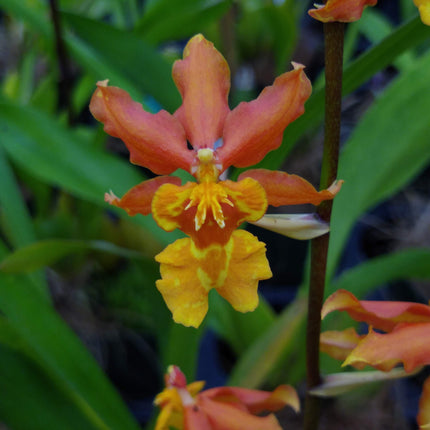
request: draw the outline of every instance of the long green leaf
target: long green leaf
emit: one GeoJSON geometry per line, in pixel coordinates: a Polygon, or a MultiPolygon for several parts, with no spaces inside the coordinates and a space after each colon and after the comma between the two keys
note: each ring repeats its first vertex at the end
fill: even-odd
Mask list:
{"type": "MultiPolygon", "coordinates": [[[[19,339],[25,350],[26,355],[39,367],[43,370],[60,390],[67,395],[69,401],[73,403],[74,407],[79,409],[87,424],[84,428],[104,430],[124,429],[137,430],[138,426],[131,417],[119,397],[88,352],[82,345],[75,336],[25,278],[8,275],[1,275],[0,280],[0,310],[19,339]]],[[[21,398],[21,412],[25,410],[26,398],[21,398]]],[[[23,371],[28,371],[25,366],[22,362],[23,371]]]]}
{"type": "Polygon", "coordinates": [[[76,59],[92,72],[96,79],[111,79],[111,85],[123,85],[125,81],[129,81],[133,87],[153,96],[163,107],[172,112],[180,105],[180,97],[171,77],[171,67],[154,48],[132,33],[116,28],[110,25],[76,15],[63,13],[63,18],[72,29],[74,35],[66,38],[76,59]],[[115,76],[121,77],[121,82],[115,82],[115,76]]]}
{"type": "MultiPolygon", "coordinates": [[[[30,108],[19,106],[9,103],[0,103],[0,126],[2,130],[2,144],[9,156],[25,170],[42,180],[53,185],[60,187],[76,196],[100,205],[107,207],[103,200],[104,193],[111,189],[120,196],[133,186],[141,182],[142,178],[132,166],[96,148],[87,140],[61,126],[47,115],[30,108]]],[[[160,229],[150,217],[137,216],[134,220],[149,230],[160,241],[164,244],[179,236],[174,233],[167,233],[160,229]]],[[[119,211],[120,216],[127,216],[125,211],[119,211]]]]}
{"type": "Polygon", "coordinates": [[[35,242],[27,246],[20,248],[8,256],[0,262],[0,271],[7,273],[18,273],[34,271],[45,266],[48,266],[67,256],[78,252],[89,251],[100,251],[127,258],[143,258],[141,253],[119,247],[111,243],[100,240],[94,240],[90,241],[80,240],[53,239],[35,242]]]}
{"type": "Polygon", "coordinates": [[[354,293],[357,297],[362,298],[371,290],[388,282],[401,279],[430,279],[430,249],[408,249],[384,256],[377,257],[344,272],[334,283],[332,290],[342,289],[346,289],[354,293]]]}
{"type": "Polygon", "coordinates": [[[334,269],[349,233],[356,219],[367,210],[390,196],[414,177],[430,160],[430,146],[428,140],[430,133],[430,122],[426,114],[430,109],[430,81],[426,72],[430,67],[430,53],[400,75],[367,112],[347,143],[340,159],[338,177],[346,181],[334,202],[328,268],[329,277],[333,274],[334,269]]]}
{"type": "Polygon", "coordinates": [[[142,18],[136,25],[136,32],[140,34],[145,40],[155,45],[170,40],[176,40],[191,36],[196,33],[202,32],[205,26],[220,18],[231,5],[231,0],[159,0],[155,1],[147,1],[145,12],[142,18]]]}
{"type": "Polygon", "coordinates": [[[285,356],[286,350],[291,350],[292,344],[296,339],[296,335],[304,319],[306,311],[306,301],[302,298],[298,298],[290,305],[286,309],[262,336],[250,346],[250,348],[243,354],[231,373],[229,381],[229,385],[238,385],[250,388],[255,388],[264,383],[270,374],[279,364],[285,356]]]}

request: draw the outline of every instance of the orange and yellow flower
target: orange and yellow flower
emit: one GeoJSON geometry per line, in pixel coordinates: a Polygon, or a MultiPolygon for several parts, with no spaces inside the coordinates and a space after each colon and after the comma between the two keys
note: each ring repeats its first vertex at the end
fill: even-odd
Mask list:
{"type": "Polygon", "coordinates": [[[265,214],[268,204],[276,206],[288,204],[311,203],[317,206],[322,200],[332,199],[340,187],[340,182],[320,192],[302,178],[282,172],[254,169],[242,174],[239,181],[219,180],[220,176],[229,166],[248,167],[262,160],[267,153],[281,144],[285,127],[304,112],[304,104],[311,92],[311,85],[303,70],[303,66],[293,63],[294,69],[278,77],[271,86],[265,88],[256,100],[240,104],[232,111],[227,104],[230,85],[230,73],[225,58],[201,35],[196,35],[187,43],[182,60],[175,61],[173,68],[173,78],[184,102],[173,115],[163,110],[155,114],[148,113],[122,89],[108,86],[106,81],[99,82],[90,104],[90,109],[95,118],[104,123],[104,129],[108,134],[122,139],[130,152],[130,162],[146,167],[159,176],[137,185],[119,199],[111,192],[104,197],[111,204],[125,209],[130,215],[151,213],[160,227],[167,231],[179,229],[190,237],[177,240],[155,257],[160,264],[161,278],[156,284],[172,314],[175,321],[188,326],[198,327],[208,310],[208,292],[214,288],[238,311],[245,312],[254,310],[258,303],[258,281],[272,276],[265,254],[265,245],[245,230],[235,231],[241,223],[257,221],[265,214]],[[183,185],[178,177],[165,176],[179,168],[189,171],[197,180],[183,185]]]}
{"type": "MultiPolygon", "coordinates": [[[[334,311],[346,311],[355,321],[368,323],[370,327],[368,335],[359,335],[351,328],[344,331],[330,331],[321,334],[321,350],[335,358],[345,360],[343,366],[350,365],[356,368],[361,369],[368,365],[383,371],[389,371],[398,364],[403,364],[405,371],[410,372],[421,366],[430,364],[430,306],[411,302],[360,301],[351,293],[345,290],[338,290],[325,301],[322,311],[322,318],[334,311]],[[375,329],[385,333],[380,333],[373,330],[375,329]]],[[[422,428],[430,428],[430,378],[425,382],[420,404],[420,411],[418,417],[418,422],[422,428]]]]}
{"type": "MultiPolygon", "coordinates": [[[[364,8],[368,6],[374,6],[377,4],[377,0],[329,0],[324,4],[315,4],[315,8],[308,11],[309,15],[318,20],[324,22],[354,22],[361,18],[364,8]]],[[[419,11],[422,22],[427,25],[430,25],[430,0],[413,0],[419,11]]]]}
{"type": "Polygon", "coordinates": [[[282,430],[274,414],[263,416],[254,416],[264,411],[276,411],[287,405],[291,406],[297,413],[299,409],[299,400],[296,392],[291,386],[281,385],[271,392],[233,387],[219,387],[201,391],[204,385],[204,381],[198,381],[187,385],[185,377],[177,366],[170,366],[165,377],[166,387],[156,398],[154,402],[161,410],[154,430],[169,430],[173,428],[177,430],[240,430],[244,429],[251,430],[282,430]]]}

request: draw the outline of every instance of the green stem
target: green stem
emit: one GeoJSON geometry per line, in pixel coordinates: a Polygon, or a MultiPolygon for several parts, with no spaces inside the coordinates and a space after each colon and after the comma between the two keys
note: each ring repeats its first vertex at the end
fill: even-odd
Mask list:
{"type": "MultiPolygon", "coordinates": [[[[326,80],[325,99],[325,135],[320,187],[324,189],[330,186],[337,176],[338,157],[339,152],[342,84],[343,42],[344,36],[344,23],[333,22],[324,24],[325,46],[325,76],[326,80]]],[[[329,239],[329,233],[321,237],[312,240],[311,247],[311,264],[306,344],[307,352],[307,385],[308,389],[319,385],[321,381],[319,359],[319,341],[321,326],[321,310],[323,302],[329,239]]],[[[318,428],[320,409],[320,400],[307,393],[305,407],[304,430],[314,430],[318,428]]],[[[332,205],[332,201],[325,201],[317,209],[317,213],[324,220],[330,223],[332,205]]]]}

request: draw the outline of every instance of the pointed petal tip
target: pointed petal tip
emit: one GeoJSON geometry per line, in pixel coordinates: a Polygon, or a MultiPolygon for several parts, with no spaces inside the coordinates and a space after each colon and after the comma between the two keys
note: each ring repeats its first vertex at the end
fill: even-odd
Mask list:
{"type": "Polygon", "coordinates": [[[112,205],[115,205],[120,199],[114,194],[112,190],[110,190],[109,193],[105,193],[104,196],[104,201],[112,205]]]}
{"type": "Polygon", "coordinates": [[[109,82],[109,79],[105,79],[105,80],[98,81],[96,84],[98,88],[103,87],[107,87],[109,82]]]}
{"type": "Polygon", "coordinates": [[[335,195],[339,192],[344,182],[344,180],[335,180],[330,186],[327,190],[332,194],[335,195]]]}

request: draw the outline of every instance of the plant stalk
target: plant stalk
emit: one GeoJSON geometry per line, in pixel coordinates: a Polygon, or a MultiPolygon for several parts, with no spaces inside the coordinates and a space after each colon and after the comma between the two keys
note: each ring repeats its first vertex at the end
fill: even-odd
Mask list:
{"type": "MultiPolygon", "coordinates": [[[[325,125],[324,146],[320,185],[320,189],[326,189],[336,180],[339,154],[341,113],[342,78],[344,23],[332,22],[324,24],[325,48],[325,77],[326,81],[325,98],[325,125]]],[[[323,304],[329,239],[329,234],[311,240],[311,263],[306,344],[307,354],[306,362],[307,374],[307,386],[308,390],[320,384],[321,380],[319,357],[319,342],[321,327],[321,309],[323,304]]],[[[318,428],[320,412],[320,399],[307,393],[305,407],[304,430],[314,430],[318,428]]],[[[323,221],[330,222],[332,206],[332,201],[325,201],[318,206],[317,213],[323,221]]]]}

